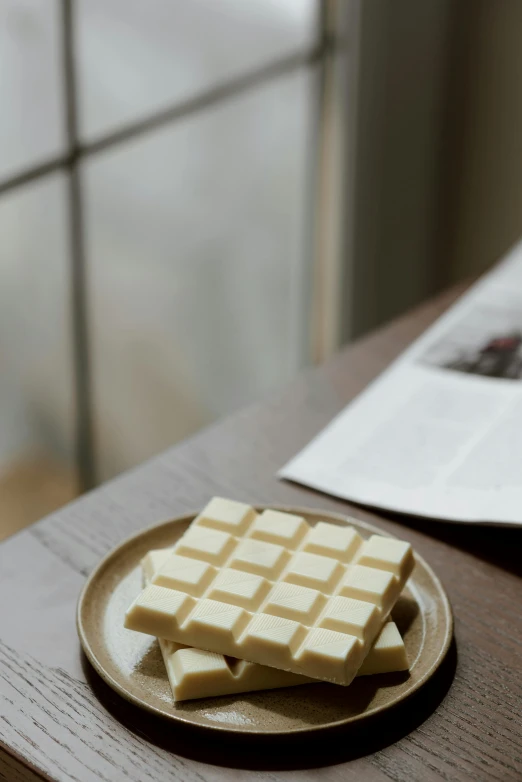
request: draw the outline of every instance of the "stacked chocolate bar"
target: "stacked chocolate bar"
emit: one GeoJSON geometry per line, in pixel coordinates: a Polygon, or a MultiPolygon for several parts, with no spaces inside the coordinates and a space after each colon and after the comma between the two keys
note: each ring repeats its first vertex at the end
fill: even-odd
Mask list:
{"type": "Polygon", "coordinates": [[[408,669],[404,645],[396,627],[388,617],[413,568],[414,559],[410,544],[375,534],[365,541],[353,527],[321,522],[312,527],[300,516],[267,509],[259,514],[246,504],[214,497],[173,548],[149,552],[142,562],[145,587],[126,613],[125,627],[158,636],[175,700],[204,697],[322,681],[348,686],[356,675],[408,669]]]}

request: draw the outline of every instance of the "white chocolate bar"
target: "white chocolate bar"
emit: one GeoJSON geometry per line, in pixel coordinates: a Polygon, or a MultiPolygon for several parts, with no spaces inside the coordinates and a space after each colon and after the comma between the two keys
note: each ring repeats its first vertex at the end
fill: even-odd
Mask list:
{"type": "MultiPolygon", "coordinates": [[[[195,649],[158,638],[173,696],[175,701],[218,696],[313,683],[318,681],[300,675],[257,664],[226,657],[216,653],[195,649]]],[[[408,662],[404,643],[394,622],[389,621],[384,626],[358,672],[357,676],[408,670],[408,662]]],[[[171,549],[150,551],[142,560],[144,586],[148,584],[172,553],[171,549]]]]}
{"type": "Polygon", "coordinates": [[[320,522],[312,529],[302,517],[269,510],[258,516],[250,506],[215,497],[193,522],[174,548],[173,553],[127,611],[125,627],[182,644],[347,686],[356,674],[400,593],[414,565],[413,553],[408,543],[375,535],[365,542],[353,528],[320,522]]]}

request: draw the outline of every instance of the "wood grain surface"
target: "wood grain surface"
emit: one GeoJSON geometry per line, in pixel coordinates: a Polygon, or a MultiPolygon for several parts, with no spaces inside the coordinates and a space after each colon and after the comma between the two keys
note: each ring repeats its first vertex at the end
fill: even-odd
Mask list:
{"type": "Polygon", "coordinates": [[[277,470],[441,313],[458,292],[453,291],[346,350],[327,366],[306,372],[282,392],[206,430],[191,439],[0,544],[0,778],[14,782],[25,780],[165,782],[220,782],[224,780],[312,780],[375,782],[410,780],[520,780],[522,776],[522,702],[521,531],[460,526],[371,512],[274,478],[277,470]],[[441,577],[452,602],[456,623],[456,642],[439,674],[416,696],[368,730],[325,737],[307,742],[234,743],[202,741],[196,733],[177,730],[129,706],[104,685],[80,653],[75,626],[75,604],[86,575],[106,552],[125,537],[147,525],[196,509],[217,493],[252,502],[304,505],[355,514],[411,541],[441,577]]]}

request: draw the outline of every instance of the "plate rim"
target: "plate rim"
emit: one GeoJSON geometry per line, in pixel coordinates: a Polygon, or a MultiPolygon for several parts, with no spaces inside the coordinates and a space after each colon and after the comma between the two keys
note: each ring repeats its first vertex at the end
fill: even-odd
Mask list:
{"type": "MultiPolygon", "coordinates": [[[[405,701],[426,684],[439,668],[447,654],[454,636],[454,617],[450,601],[442,582],[424,558],[415,549],[415,557],[428,572],[436,587],[444,610],[446,629],[443,642],[437,656],[428,670],[418,679],[410,690],[398,696],[392,704],[377,706],[361,715],[354,715],[320,725],[291,728],[284,731],[259,729],[244,731],[240,726],[215,724],[207,725],[196,723],[187,718],[167,712],[139,698],[113,678],[99,662],[88,639],[88,633],[83,622],[83,614],[88,595],[93,583],[111,560],[119,555],[122,550],[147,533],[152,532],[168,525],[190,521],[200,513],[198,509],[146,527],[127,537],[107,552],[88,575],[79,595],[76,608],[76,628],[82,648],[89,662],[105,683],[120,696],[135,706],[165,720],[180,724],[193,730],[245,737],[275,737],[300,735],[334,730],[343,726],[361,722],[373,718],[405,701]]],[[[319,515],[323,518],[345,523],[354,522],[373,534],[379,534],[393,538],[397,536],[373,524],[345,514],[303,506],[254,504],[256,511],[271,509],[298,515],[309,514],[319,515]]]]}

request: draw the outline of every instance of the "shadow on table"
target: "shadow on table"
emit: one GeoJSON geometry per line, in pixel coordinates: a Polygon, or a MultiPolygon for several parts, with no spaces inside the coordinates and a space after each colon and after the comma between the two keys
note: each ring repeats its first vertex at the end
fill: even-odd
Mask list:
{"type": "Polygon", "coordinates": [[[377,751],[399,740],[421,725],[437,708],[444,698],[453,680],[457,662],[457,652],[454,638],[445,659],[437,671],[423,687],[404,701],[382,713],[364,720],[360,724],[328,729],[314,733],[263,737],[237,733],[229,736],[223,733],[202,728],[179,725],[145,711],[121,698],[100,678],[82,653],[82,663],[87,680],[101,702],[111,715],[137,735],[166,750],[196,761],[227,767],[255,770],[278,770],[322,767],[349,761],[377,751]]]}
{"type": "Polygon", "coordinates": [[[385,517],[393,521],[416,529],[432,537],[469,553],[487,562],[510,572],[518,576],[522,576],[522,559],[520,555],[520,548],[522,540],[522,530],[518,528],[472,524],[459,524],[450,522],[429,520],[424,518],[386,512],[385,517]]]}

